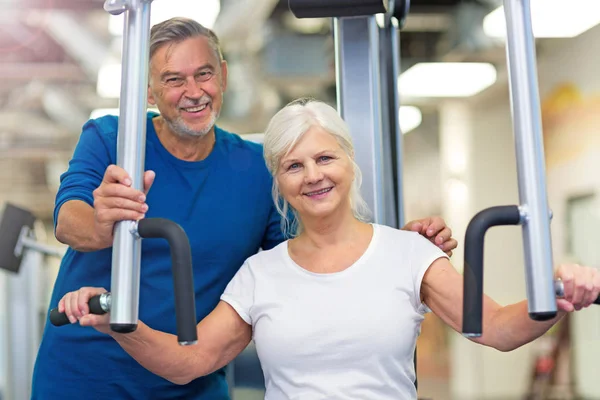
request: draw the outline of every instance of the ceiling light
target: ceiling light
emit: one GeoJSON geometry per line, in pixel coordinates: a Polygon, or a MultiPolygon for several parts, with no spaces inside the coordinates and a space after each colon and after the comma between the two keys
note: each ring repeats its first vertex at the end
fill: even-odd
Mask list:
{"type": "MultiPolygon", "coordinates": [[[[183,16],[190,18],[198,22],[207,28],[212,29],[220,11],[220,0],[204,0],[200,1],[180,0],[156,0],[151,3],[151,26],[171,18],[183,16]]],[[[119,36],[123,34],[123,23],[124,13],[117,16],[109,15],[109,30],[112,35],[119,36]]]]}
{"type": "Polygon", "coordinates": [[[422,120],[422,114],[419,108],[412,106],[401,106],[399,110],[399,120],[401,132],[405,134],[415,129],[421,124],[422,120]]]}
{"type": "Polygon", "coordinates": [[[487,63],[437,62],[432,63],[417,63],[399,76],[398,85],[401,96],[412,97],[466,97],[475,95],[493,84],[496,80],[496,70],[494,66],[487,63]]]}
{"type": "MultiPolygon", "coordinates": [[[[540,38],[560,38],[575,37],[588,30],[600,22],[600,1],[596,0],[569,0],[568,2],[564,0],[531,0],[530,5],[531,10],[532,28],[534,36],[540,38]]],[[[485,34],[492,37],[506,38],[506,21],[503,7],[499,7],[486,16],[483,22],[483,26],[485,34]]]]}

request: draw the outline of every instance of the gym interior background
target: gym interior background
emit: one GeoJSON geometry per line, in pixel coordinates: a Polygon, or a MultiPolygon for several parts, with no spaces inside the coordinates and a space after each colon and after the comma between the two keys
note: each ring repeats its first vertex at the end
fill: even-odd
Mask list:
{"type": "MultiPolygon", "coordinates": [[[[401,34],[401,72],[398,82],[401,99],[400,124],[404,132],[404,171],[406,219],[438,214],[444,217],[461,243],[452,260],[460,270],[465,228],[472,216],[485,207],[518,203],[517,179],[500,0],[412,0],[411,10],[401,34]],[[432,65],[440,70],[423,68],[432,65]]],[[[0,18],[0,208],[10,203],[29,210],[36,216],[36,241],[61,251],[52,231],[52,210],[59,177],[66,167],[82,126],[89,117],[112,112],[118,107],[121,22],[103,11],[101,0],[2,0],[0,18]]],[[[552,236],[555,263],[577,262],[600,267],[600,207],[598,193],[600,189],[600,59],[596,50],[600,42],[600,0],[531,0],[541,101],[549,201],[553,211],[552,236]]],[[[219,125],[234,132],[256,136],[280,107],[298,96],[312,96],[336,104],[336,91],[333,44],[330,19],[297,20],[289,11],[286,0],[153,0],[153,22],[177,15],[189,16],[215,29],[222,41],[224,54],[229,64],[229,84],[219,125]]],[[[513,352],[503,353],[472,344],[431,315],[426,319],[418,345],[418,372],[420,397],[438,400],[461,399],[600,399],[596,360],[600,354],[600,308],[593,307],[575,314],[540,339],[513,352]]],[[[491,230],[486,237],[485,291],[503,304],[518,301],[526,296],[521,228],[504,227],[491,230]]],[[[11,303],[10,288],[16,274],[0,270],[0,397],[11,400],[9,322],[11,303]]],[[[60,259],[52,255],[38,257],[34,273],[27,279],[36,279],[39,301],[32,317],[44,321],[48,298],[60,259]]],[[[251,352],[245,360],[241,360],[235,374],[235,400],[261,398],[259,367],[251,352]]],[[[28,356],[33,363],[36,343],[32,343],[28,356]]]]}

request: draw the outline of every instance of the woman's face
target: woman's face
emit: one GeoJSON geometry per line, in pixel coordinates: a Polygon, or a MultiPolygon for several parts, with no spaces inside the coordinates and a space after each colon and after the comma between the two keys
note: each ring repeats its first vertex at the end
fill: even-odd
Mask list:
{"type": "Polygon", "coordinates": [[[350,191],[354,176],[353,165],[349,157],[340,146],[334,136],[319,127],[313,127],[302,136],[289,153],[281,159],[278,172],[276,177],[281,194],[298,213],[299,217],[303,219],[316,217],[321,218],[329,216],[336,212],[350,211],[350,191]]]}

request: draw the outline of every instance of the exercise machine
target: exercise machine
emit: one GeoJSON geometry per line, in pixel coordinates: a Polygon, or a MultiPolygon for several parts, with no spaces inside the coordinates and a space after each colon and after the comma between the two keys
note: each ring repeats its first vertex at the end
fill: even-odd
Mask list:
{"type": "Polygon", "coordinates": [[[61,258],[65,249],[40,243],[36,239],[34,226],[36,218],[32,212],[12,204],[8,203],[4,206],[0,223],[0,269],[6,272],[6,290],[0,303],[6,304],[5,336],[6,340],[6,386],[5,400],[30,398],[30,387],[33,368],[42,334],[46,315],[46,299],[42,294],[47,292],[45,260],[46,256],[61,258]]]}
{"type": "MultiPolygon", "coordinates": [[[[464,267],[463,334],[467,337],[478,337],[482,335],[484,237],[487,230],[493,226],[510,225],[521,225],[523,233],[528,309],[531,320],[542,321],[554,318],[557,312],[556,297],[564,295],[562,282],[554,280],[550,225],[551,214],[547,198],[540,104],[538,89],[535,44],[531,23],[530,0],[504,0],[504,6],[507,29],[507,61],[510,80],[510,92],[517,164],[520,205],[496,206],[481,211],[475,215],[468,225],[465,238],[464,267]]],[[[594,303],[600,305],[600,297],[594,303]]]]}

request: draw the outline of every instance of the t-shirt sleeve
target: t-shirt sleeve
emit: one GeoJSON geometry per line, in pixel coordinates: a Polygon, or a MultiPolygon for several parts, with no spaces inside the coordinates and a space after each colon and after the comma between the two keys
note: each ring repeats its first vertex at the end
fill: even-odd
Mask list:
{"type": "Polygon", "coordinates": [[[420,234],[416,233],[415,232],[412,246],[411,257],[411,271],[413,276],[415,299],[415,305],[418,311],[423,314],[430,311],[426,305],[421,302],[420,295],[421,286],[424,275],[433,262],[440,258],[449,258],[442,250],[420,234]]]}
{"type": "Polygon", "coordinates": [[[255,277],[248,260],[241,267],[229,283],[221,296],[221,300],[229,304],[239,315],[244,321],[250,325],[252,325],[252,321],[251,310],[254,303],[255,277]]]}
{"type": "Polygon", "coordinates": [[[81,200],[93,207],[93,191],[101,184],[106,168],[112,163],[110,152],[107,145],[106,140],[101,133],[99,125],[94,120],[90,120],[84,126],[67,171],[60,176],[60,185],[55,199],[54,216],[54,223],[56,228],[57,219],[60,208],[65,202],[72,200],[81,200]]]}

